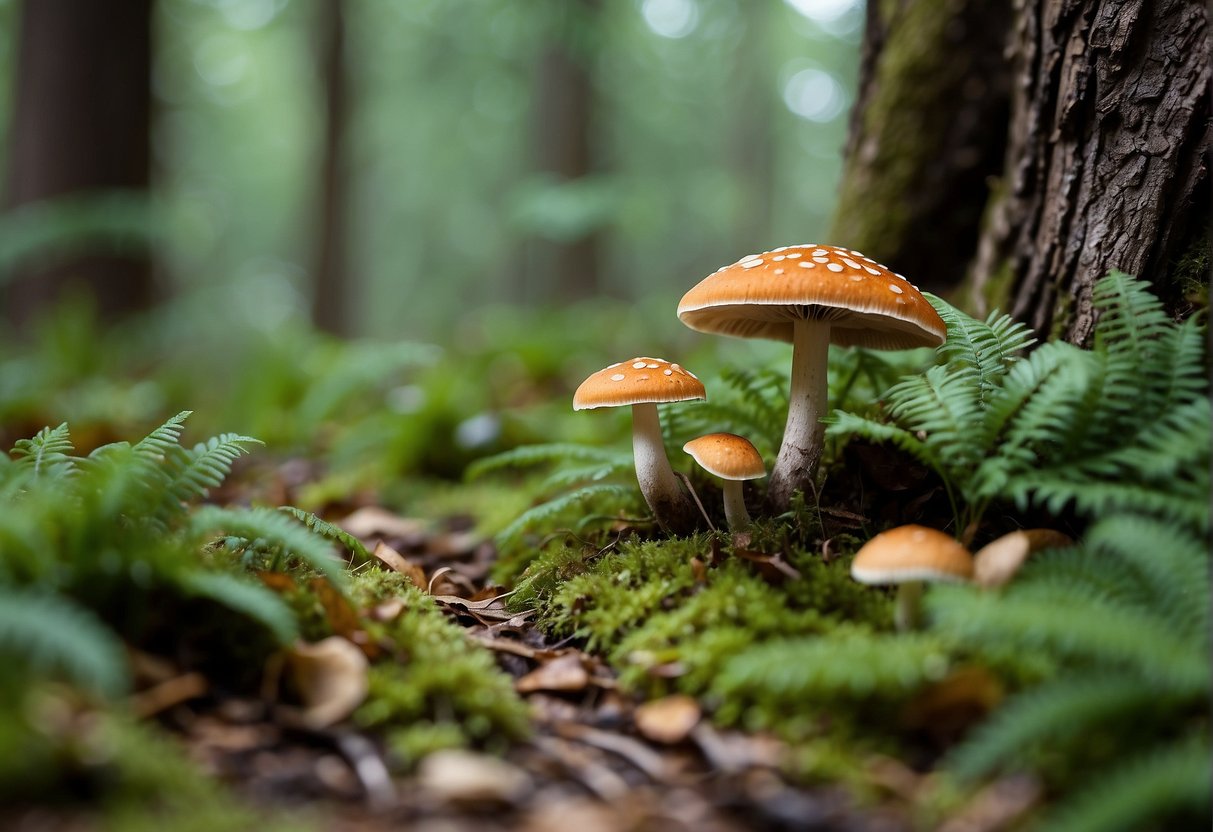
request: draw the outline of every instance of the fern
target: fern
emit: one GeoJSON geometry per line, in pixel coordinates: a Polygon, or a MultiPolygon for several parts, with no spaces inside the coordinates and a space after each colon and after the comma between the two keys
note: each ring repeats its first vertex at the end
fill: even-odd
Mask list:
{"type": "Polygon", "coordinates": [[[74,449],[67,423],[63,423],[54,428],[45,427],[31,439],[23,439],[16,442],[10,455],[17,461],[18,467],[30,471],[36,477],[43,474],[54,475],[65,473],[74,467],[70,456],[74,449]]]}
{"type": "Polygon", "coordinates": [[[618,454],[608,449],[573,443],[547,443],[519,447],[475,461],[467,467],[466,477],[472,481],[490,473],[511,469],[518,469],[546,464],[561,463],[569,461],[602,464],[610,464],[616,460],[618,454]]]}
{"type": "Polygon", "coordinates": [[[123,646],[116,636],[89,611],[64,598],[30,589],[24,590],[0,586],[0,652],[18,656],[38,673],[58,673],[82,688],[107,697],[117,696],[127,689],[129,682],[123,646]]]}
{"type": "Polygon", "coordinates": [[[197,510],[190,519],[190,527],[194,534],[204,537],[216,538],[221,533],[237,540],[239,546],[269,553],[277,562],[284,558],[297,558],[323,575],[337,587],[345,587],[347,578],[342,562],[323,538],[315,534],[280,511],[266,508],[239,509],[204,506],[197,510]]]}
{"type": "Polygon", "coordinates": [[[573,508],[592,501],[606,500],[619,505],[626,505],[630,502],[635,503],[637,491],[634,487],[614,484],[598,484],[584,486],[542,503],[524,512],[498,534],[498,539],[503,542],[513,541],[539,524],[561,516],[573,508]]]}
{"type": "Polygon", "coordinates": [[[309,530],[323,538],[333,541],[345,547],[358,562],[364,562],[370,559],[371,555],[359,539],[337,526],[325,520],[310,512],[291,506],[283,506],[278,509],[288,514],[304,524],[309,530]]]}
{"type": "Polygon", "coordinates": [[[1180,325],[1170,321],[1143,283],[1116,271],[1096,284],[1093,301],[1102,315],[1095,329],[1095,349],[1087,351],[1060,342],[1043,345],[1024,360],[1017,355],[1034,341],[1029,330],[997,312],[981,323],[935,298],[930,299],[948,325],[948,341],[938,352],[942,363],[920,376],[909,377],[887,390],[884,418],[838,412],[831,417],[827,435],[894,443],[937,471],[953,500],[959,529],[979,521],[993,500],[1009,501],[1022,508],[1035,504],[1056,513],[1072,508],[1089,517],[1139,508],[1193,528],[1208,529],[1209,457],[1209,411],[1202,328],[1194,319],[1180,325]]]}
{"type": "Polygon", "coordinates": [[[181,467],[173,473],[166,490],[177,501],[186,502],[206,496],[211,488],[219,486],[230,472],[233,463],[240,456],[248,452],[244,445],[249,443],[262,444],[259,440],[233,433],[225,433],[198,444],[187,454],[181,467]]]}
{"type": "Polygon", "coordinates": [[[184,589],[191,594],[212,600],[261,623],[274,635],[281,644],[291,644],[298,636],[298,628],[293,612],[280,597],[261,585],[225,572],[199,572],[190,572],[181,582],[184,589]]]}

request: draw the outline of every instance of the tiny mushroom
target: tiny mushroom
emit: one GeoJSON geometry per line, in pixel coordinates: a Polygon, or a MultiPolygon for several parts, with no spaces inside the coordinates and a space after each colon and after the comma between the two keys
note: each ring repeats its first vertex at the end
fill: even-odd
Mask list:
{"type": "Polygon", "coordinates": [[[751,443],[743,437],[732,433],[714,433],[699,437],[686,443],[682,448],[705,470],[723,480],[723,494],[726,519],[730,528],[735,531],[743,529],[749,525],[750,519],[744,500],[742,489],[742,481],[764,477],[766,473],[761,456],[751,443]]]}
{"type": "Polygon", "coordinates": [[[1012,532],[1002,536],[986,545],[974,554],[974,581],[983,588],[996,588],[1008,583],[1033,553],[1046,549],[1062,548],[1073,544],[1073,539],[1061,532],[1048,529],[1031,529],[1012,532]]]}
{"type": "Polygon", "coordinates": [[[913,629],[919,622],[921,596],[924,582],[965,582],[971,580],[974,568],[972,555],[963,545],[943,532],[917,525],[906,525],[889,530],[874,537],[858,551],[851,565],[852,578],[862,583],[872,585],[899,585],[895,618],[899,630],[913,629]]]}
{"type": "Polygon", "coordinates": [[[830,343],[881,349],[900,349],[944,344],[946,325],[921,293],[902,276],[858,252],[835,246],[804,244],[748,256],[708,276],[684,295],[677,309],[680,320],[693,330],[749,338],[768,338],[793,343],[789,410],[782,445],[772,471],[767,501],[778,511],[787,511],[793,492],[808,490],[821,454],[827,401],[827,353],[830,343]]]}
{"type": "Polygon", "coordinates": [[[689,534],[699,525],[699,511],[683,489],[666,456],[656,403],[706,399],[705,388],[695,375],[678,364],[655,358],[638,357],[624,362],[615,363],[589,376],[576,390],[573,400],[574,411],[604,407],[632,406],[634,462],[642,494],[660,525],[673,534],[689,534]]]}

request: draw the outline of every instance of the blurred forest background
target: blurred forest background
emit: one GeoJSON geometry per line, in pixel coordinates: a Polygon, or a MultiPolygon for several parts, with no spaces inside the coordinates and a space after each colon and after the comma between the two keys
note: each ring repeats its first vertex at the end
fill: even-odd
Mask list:
{"type": "MultiPolygon", "coordinates": [[[[378,444],[397,471],[419,463],[455,475],[466,456],[538,437],[504,412],[557,391],[561,401],[583,374],[624,354],[715,348],[678,324],[673,311],[680,294],[716,267],[755,249],[824,236],[835,203],[865,14],[858,0],[662,0],[507,2],[282,0],[144,0],[113,6],[60,0],[0,2],[0,112],[7,206],[0,220],[0,288],[6,325],[0,374],[0,445],[67,418],[78,432],[96,424],[100,443],[122,426],[147,428],[175,408],[194,407],[206,428],[241,429],[277,445],[341,445],[317,434],[354,407],[361,421],[356,459],[378,444]],[[363,340],[340,350],[315,331],[363,340]],[[365,429],[372,413],[382,414],[382,432],[365,429]]],[[[782,354],[769,345],[731,345],[732,356],[782,354]]]]}

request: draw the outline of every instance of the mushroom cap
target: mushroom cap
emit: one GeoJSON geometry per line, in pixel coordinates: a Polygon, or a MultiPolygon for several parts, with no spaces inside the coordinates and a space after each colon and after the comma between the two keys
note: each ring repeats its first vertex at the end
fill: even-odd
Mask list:
{"type": "Polygon", "coordinates": [[[988,544],[974,554],[974,579],[979,585],[989,588],[1001,586],[1009,582],[1023,565],[1031,554],[1044,549],[1065,547],[1073,544],[1073,540],[1063,533],[1049,529],[1031,529],[1012,532],[1002,536],[988,544]]]}
{"type": "Polygon", "coordinates": [[[613,364],[589,376],[577,389],[573,398],[573,410],[579,410],[649,403],[674,402],[707,398],[705,388],[695,375],[678,364],[652,357],[637,357],[626,361],[613,364]]]}
{"type": "Polygon", "coordinates": [[[714,433],[702,436],[688,442],[682,447],[700,466],[713,475],[728,480],[748,480],[764,477],[766,473],[762,458],[755,447],[744,437],[730,433],[714,433]]]}
{"type": "Polygon", "coordinates": [[[946,339],[946,325],[927,300],[906,278],[858,252],[836,246],[809,244],[783,247],[762,254],[750,255],[708,276],[684,295],[677,309],[680,320],[693,330],[739,337],[793,341],[793,321],[807,319],[830,322],[831,343],[880,349],[899,349],[941,345],[946,339]]]}
{"type": "Polygon", "coordinates": [[[966,581],[972,578],[974,569],[972,556],[962,544],[943,532],[917,525],[906,525],[886,531],[873,538],[858,551],[850,567],[853,579],[866,584],[894,584],[912,581],[966,581]]]}

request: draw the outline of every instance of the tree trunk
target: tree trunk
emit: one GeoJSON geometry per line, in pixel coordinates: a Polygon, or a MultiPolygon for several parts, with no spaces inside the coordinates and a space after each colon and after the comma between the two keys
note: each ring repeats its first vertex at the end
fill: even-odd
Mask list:
{"type": "Polygon", "coordinates": [[[351,335],[353,295],[347,261],[348,239],[348,173],[344,161],[349,110],[349,89],[345,49],[345,26],[343,0],[323,0],[319,16],[320,50],[326,109],[321,168],[320,214],[314,268],[312,320],[317,327],[336,335],[351,335]]]}
{"type": "MultiPolygon", "coordinates": [[[[592,80],[594,20],[599,11],[599,0],[578,0],[555,12],[561,19],[551,42],[541,54],[537,67],[533,132],[535,143],[535,170],[551,176],[555,183],[571,183],[593,174],[596,168],[593,141],[595,94],[592,80]]],[[[594,229],[569,239],[539,238],[530,240],[523,295],[530,298],[557,297],[565,301],[594,297],[604,294],[600,279],[601,235],[594,229]]]]}
{"type": "MultiPolygon", "coordinates": [[[[59,197],[120,189],[146,194],[150,183],[151,47],[152,0],[126,0],[120,3],[99,3],[70,0],[28,0],[20,9],[20,30],[5,202],[8,209],[59,197]]],[[[8,285],[3,302],[6,318],[19,329],[52,303],[74,282],[91,289],[100,315],[110,320],[150,305],[153,294],[151,265],[148,253],[112,253],[93,250],[22,268],[8,285]]]]}
{"type": "Polygon", "coordinates": [[[1173,312],[1182,314],[1193,283],[1207,284],[1209,202],[1207,164],[1210,142],[1208,35],[1205,6],[1191,0],[1015,0],[1009,50],[988,37],[1002,30],[1000,6],[961,0],[888,0],[870,3],[860,95],[854,118],[834,239],[872,253],[931,289],[950,286],[968,269],[968,305],[979,314],[1000,305],[1042,332],[1085,343],[1094,323],[1090,292],[1095,281],[1114,267],[1150,280],[1173,312]],[[998,98],[1011,81],[1010,118],[998,98]],[[994,170],[1002,171],[992,190],[981,183],[994,170]],[[953,59],[965,69],[953,72],[953,59]]]}
{"type": "Polygon", "coordinates": [[[1012,15],[1011,0],[871,0],[868,5],[857,102],[852,113],[844,176],[830,241],[857,249],[907,275],[924,288],[939,292],[960,284],[975,251],[982,212],[989,195],[989,179],[1000,171],[1007,128],[1011,72],[1003,53],[1012,15]]]}
{"type": "Polygon", "coordinates": [[[1053,333],[1079,344],[1088,341],[1095,319],[1090,296],[1094,282],[1115,268],[1153,281],[1173,311],[1181,311],[1183,288],[1176,279],[1185,259],[1195,258],[1207,265],[1209,201],[1207,163],[1210,148],[1209,45],[1205,5],[1191,0],[1038,0],[1020,5],[1014,41],[1015,93],[1005,172],[1005,195],[992,212],[972,275],[977,295],[1008,305],[1010,312],[1042,332],[1053,333]]]}

